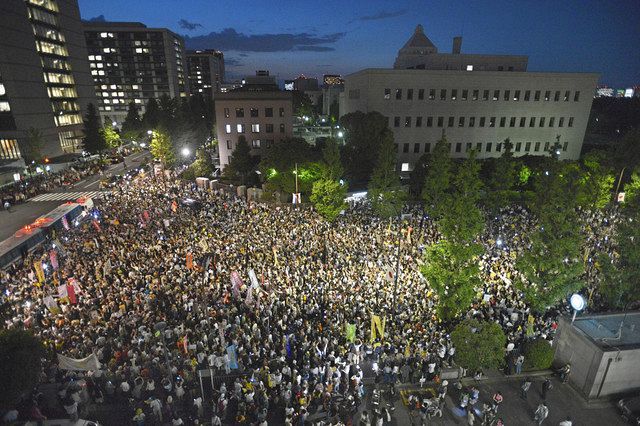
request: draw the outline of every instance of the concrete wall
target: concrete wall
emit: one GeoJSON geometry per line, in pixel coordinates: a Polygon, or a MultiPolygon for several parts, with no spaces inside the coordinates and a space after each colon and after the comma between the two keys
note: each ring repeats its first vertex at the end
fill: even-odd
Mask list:
{"type": "Polygon", "coordinates": [[[466,144],[470,142],[473,148],[480,144],[479,158],[498,157],[502,153],[496,151],[497,144],[509,137],[516,151],[519,142],[521,149],[513,155],[548,155],[544,150],[545,143],[554,144],[559,134],[561,144],[567,143],[567,150],[561,153],[560,159],[577,159],[580,154],[598,75],[560,73],[436,71],[414,70],[368,69],[345,77],[345,90],[341,98],[340,111],[342,115],[359,110],[363,112],[377,111],[388,117],[395,141],[398,145],[398,163],[409,163],[411,170],[429,145],[431,151],[445,130],[448,141],[452,144],[451,157],[466,157],[466,144]],[[396,100],[396,89],[402,89],[402,99],[396,100]],[[435,88],[435,100],[429,100],[429,91],[435,88]],[[446,100],[440,100],[440,91],[446,89],[446,100]],[[479,100],[473,100],[473,90],[479,90],[479,100]],[[485,90],[489,90],[489,100],[481,100],[485,90]],[[407,99],[407,92],[410,88],[413,92],[413,100],[407,99]],[[405,127],[405,117],[411,118],[411,127],[405,127]],[[422,126],[416,127],[416,117],[422,117],[422,126]],[[400,126],[395,128],[394,117],[400,117],[400,126]],[[555,91],[560,91],[560,101],[554,101],[555,91]],[[444,117],[443,127],[437,125],[438,117],[444,117]],[[544,101],[545,91],[550,91],[551,99],[544,101]],[[513,101],[516,90],[520,91],[519,101],[513,101]],[[419,89],[424,89],[424,99],[419,99],[419,89]],[[499,90],[498,100],[492,100],[495,90],[499,90]],[[530,91],[530,101],[524,101],[526,91],[530,91]],[[535,91],[540,91],[540,100],[535,102],[535,91]],[[456,152],[456,143],[461,143],[462,152],[456,152]],[[514,128],[509,126],[512,116],[516,119],[514,128]],[[580,92],[579,101],[573,101],[576,91],[580,92]],[[563,98],[566,91],[571,93],[566,103],[563,98]],[[453,89],[457,91],[456,101],[451,98],[453,89]],[[491,128],[488,121],[495,117],[495,125],[491,128]],[[468,90],[467,100],[463,100],[463,90],[468,90]],[[509,100],[504,100],[505,90],[509,90],[509,100]],[[459,126],[459,117],[464,117],[464,126],[459,126]],[[530,127],[531,117],[535,117],[535,127],[530,127]],[[541,116],[545,118],[544,127],[539,126],[541,116]],[[549,128],[549,121],[553,117],[555,121],[554,126],[549,128]],[[405,142],[409,145],[409,152],[403,152],[405,142]],[[480,128],[480,120],[484,116],[485,126],[480,128]],[[525,126],[520,128],[520,120],[524,116],[525,126]],[[453,117],[453,126],[449,127],[448,118],[453,117]],[[540,142],[539,151],[535,151],[535,142],[540,142]],[[564,117],[563,127],[559,127],[560,117],[564,117]],[[474,127],[470,127],[471,116],[475,119],[474,127]],[[427,126],[429,116],[433,121],[431,127],[427,126]],[[385,97],[385,89],[390,89],[390,96],[385,97]],[[501,118],[505,117],[505,125],[501,127],[501,118]],[[531,143],[529,151],[525,152],[527,143],[531,143]],[[569,128],[569,120],[572,116],[574,120],[569,128]],[[415,144],[419,144],[418,151],[414,152],[415,144]]]}

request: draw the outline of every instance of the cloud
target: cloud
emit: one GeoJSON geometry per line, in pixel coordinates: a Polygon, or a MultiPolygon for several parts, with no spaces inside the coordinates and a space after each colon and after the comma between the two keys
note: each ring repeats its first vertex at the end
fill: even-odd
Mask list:
{"type": "Polygon", "coordinates": [[[90,22],[106,22],[106,19],[104,15],[101,15],[94,17],[87,20],[85,21],[90,22]]]}
{"type": "Polygon", "coordinates": [[[301,51],[324,52],[330,51],[334,51],[335,49],[331,47],[323,46],[312,46],[302,45],[304,46],[299,46],[294,50],[301,51]]]}
{"type": "Polygon", "coordinates": [[[234,28],[226,28],[219,32],[212,32],[207,35],[195,36],[191,37],[187,35],[184,36],[186,45],[191,49],[200,49],[213,48],[225,51],[258,52],[271,52],[303,50],[323,51],[321,52],[336,50],[332,47],[320,46],[317,45],[334,44],[345,36],[344,32],[320,35],[305,33],[255,34],[251,35],[237,32],[234,28]],[[322,49],[313,50],[314,47],[321,47],[322,49]]]}
{"type": "Polygon", "coordinates": [[[242,57],[247,57],[250,56],[246,53],[240,53],[239,56],[242,57]]]}
{"type": "Polygon", "coordinates": [[[225,58],[224,63],[225,61],[225,66],[238,67],[244,66],[245,64],[240,60],[236,58],[225,58]]]}
{"type": "Polygon", "coordinates": [[[202,24],[187,21],[186,19],[179,19],[178,23],[180,27],[187,30],[192,31],[200,27],[203,27],[202,24]]]}
{"type": "Polygon", "coordinates": [[[409,11],[406,9],[401,9],[394,11],[382,11],[372,15],[367,15],[359,17],[357,20],[364,21],[371,21],[387,19],[393,18],[405,15],[409,11]]]}

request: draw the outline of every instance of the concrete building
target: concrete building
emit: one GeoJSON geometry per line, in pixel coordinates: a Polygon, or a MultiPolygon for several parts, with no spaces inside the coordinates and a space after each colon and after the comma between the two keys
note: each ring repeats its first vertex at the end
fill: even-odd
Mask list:
{"type": "Polygon", "coordinates": [[[554,342],[556,349],[554,360],[557,365],[571,364],[570,382],[587,398],[598,398],[627,392],[640,389],[640,319],[640,312],[620,313],[578,317],[572,325],[569,318],[562,318],[554,342]]]}
{"type": "Polygon", "coordinates": [[[77,0],[3,0],[0,4],[0,159],[17,159],[20,155],[19,145],[26,140],[29,129],[34,129],[39,132],[43,140],[42,155],[49,157],[81,150],[83,134],[83,114],[88,103],[96,102],[88,64],[77,0]]]}
{"type": "Polygon", "coordinates": [[[215,50],[191,50],[187,52],[188,77],[191,95],[199,93],[206,97],[213,99],[216,93],[221,91],[221,86],[224,82],[225,69],[224,66],[224,56],[222,52],[215,50]]]}
{"type": "Polygon", "coordinates": [[[294,89],[302,92],[315,91],[319,91],[318,81],[317,78],[309,78],[303,75],[299,75],[294,81],[294,89]]]}
{"type": "Polygon", "coordinates": [[[345,80],[345,90],[340,99],[340,113],[377,111],[387,117],[397,145],[399,170],[406,172],[411,171],[422,154],[432,150],[444,131],[450,144],[452,157],[463,157],[473,148],[480,158],[501,156],[503,139],[509,137],[514,146],[514,155],[546,155],[558,138],[562,146],[560,159],[577,159],[580,154],[598,75],[589,73],[526,72],[527,58],[523,56],[487,55],[466,55],[460,53],[461,39],[454,43],[454,54],[440,54],[418,26],[410,40],[400,50],[393,69],[366,69],[347,76],[345,80]]]}
{"type": "Polygon", "coordinates": [[[147,28],[144,24],[137,22],[84,22],[84,30],[89,60],[97,97],[99,110],[103,119],[108,118],[120,124],[125,120],[129,104],[132,100],[140,109],[143,114],[147,103],[150,99],[157,99],[164,95],[171,97],[185,97],[189,92],[185,66],[186,56],[183,39],[178,35],[165,28],[147,28]]]}
{"type": "Polygon", "coordinates": [[[246,85],[242,88],[231,92],[217,94],[215,101],[216,121],[216,128],[219,150],[220,166],[222,170],[227,165],[240,137],[244,136],[252,150],[252,155],[261,155],[274,144],[292,136],[293,109],[291,92],[268,89],[272,85],[267,85],[261,90],[256,86],[246,85]]]}

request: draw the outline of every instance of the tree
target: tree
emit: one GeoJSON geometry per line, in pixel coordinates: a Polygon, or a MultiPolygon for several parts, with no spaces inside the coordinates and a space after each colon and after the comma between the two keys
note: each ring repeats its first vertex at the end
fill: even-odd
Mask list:
{"type": "Polygon", "coordinates": [[[3,379],[3,390],[0,394],[0,409],[6,409],[13,408],[23,394],[32,390],[38,383],[41,372],[41,359],[44,355],[44,348],[39,340],[31,334],[23,330],[15,329],[0,330],[0,375],[3,379]]]}
{"type": "Polygon", "coordinates": [[[339,104],[337,100],[335,100],[330,104],[329,109],[329,113],[331,122],[338,121],[340,117],[339,112],[339,104]]]}
{"type": "Polygon", "coordinates": [[[311,100],[309,96],[305,93],[301,91],[295,90],[292,92],[293,100],[293,108],[294,114],[298,117],[306,116],[311,117],[313,116],[313,105],[311,100]]]}
{"type": "Polygon", "coordinates": [[[390,130],[386,129],[379,152],[378,160],[369,183],[368,190],[368,197],[374,211],[379,217],[386,218],[399,215],[407,195],[402,189],[398,176],[395,170],[396,164],[395,145],[393,141],[393,135],[390,130]]]}
{"type": "Polygon", "coordinates": [[[229,160],[229,164],[225,167],[225,173],[228,177],[235,178],[239,178],[242,185],[246,184],[250,173],[253,172],[257,164],[257,158],[251,155],[251,149],[248,144],[245,137],[242,134],[238,139],[238,143],[229,160]]]}
{"type": "Polygon", "coordinates": [[[431,153],[425,152],[418,160],[410,174],[409,192],[411,196],[420,199],[421,197],[423,188],[424,188],[428,166],[431,161],[431,153]]]}
{"type": "Polygon", "coordinates": [[[343,149],[344,161],[348,178],[351,182],[363,184],[369,182],[374,167],[379,157],[380,146],[385,135],[388,130],[388,119],[381,114],[377,112],[362,113],[360,110],[355,112],[347,114],[340,118],[340,126],[344,129],[345,137],[345,145],[343,149]]]}
{"type": "Polygon", "coordinates": [[[110,148],[116,148],[122,145],[122,141],[119,134],[116,132],[112,126],[106,125],[101,131],[106,144],[110,148]]]}
{"type": "Polygon", "coordinates": [[[177,115],[179,104],[179,100],[173,99],[166,94],[162,94],[158,100],[158,105],[159,113],[158,111],[159,124],[165,128],[171,133],[174,131],[178,123],[174,120],[177,115]]]}
{"type": "Polygon", "coordinates": [[[204,148],[198,148],[196,151],[196,159],[190,167],[193,171],[196,177],[204,177],[209,176],[213,173],[214,169],[214,164],[208,151],[204,148]]]}
{"type": "Polygon", "coordinates": [[[341,185],[338,181],[325,178],[322,178],[313,182],[312,193],[310,198],[317,212],[330,222],[333,222],[340,212],[346,208],[345,198],[347,190],[346,185],[341,185]]]}
{"type": "Polygon", "coordinates": [[[426,175],[422,191],[422,195],[425,205],[425,211],[433,217],[439,218],[444,199],[449,190],[453,164],[449,155],[450,147],[443,130],[442,138],[437,142],[428,164],[426,166],[426,175]]]}
{"type": "Polygon", "coordinates": [[[518,179],[517,164],[512,151],[513,145],[507,137],[503,143],[503,153],[495,162],[493,170],[488,183],[485,203],[489,210],[494,214],[498,212],[501,208],[505,207],[513,200],[515,193],[512,189],[515,185],[518,179]]]}
{"type": "Polygon", "coordinates": [[[174,164],[176,159],[174,149],[169,135],[166,129],[160,127],[153,131],[152,138],[149,149],[154,159],[158,160],[166,167],[170,167],[174,164]]]}
{"type": "Polygon", "coordinates": [[[486,369],[496,369],[504,366],[504,350],[506,343],[506,337],[500,325],[492,321],[485,321],[481,322],[474,319],[468,319],[457,325],[451,333],[451,339],[456,351],[455,355],[456,363],[465,368],[471,371],[486,369]]]}
{"type": "Polygon", "coordinates": [[[342,177],[344,170],[342,166],[338,144],[335,138],[329,138],[325,141],[325,145],[322,151],[322,158],[325,169],[325,178],[335,180],[342,177]]]}
{"type": "Polygon", "coordinates": [[[100,120],[95,106],[90,102],[87,107],[87,111],[85,115],[84,124],[84,130],[85,136],[83,142],[85,150],[92,154],[96,154],[100,153],[107,148],[107,145],[103,134],[101,130],[100,120]]]}
{"type": "Polygon", "coordinates": [[[123,134],[132,134],[141,133],[143,129],[142,126],[142,121],[139,114],[139,110],[137,106],[134,101],[131,101],[128,106],[127,115],[122,125],[122,130],[123,134]]]}
{"type": "Polygon", "coordinates": [[[588,209],[597,209],[601,210],[608,206],[612,198],[612,192],[615,178],[611,169],[606,166],[606,153],[601,151],[591,151],[583,157],[582,161],[583,165],[581,173],[579,190],[577,194],[577,203],[582,207],[588,209]]]}
{"type": "Polygon", "coordinates": [[[41,163],[43,159],[42,150],[44,146],[44,141],[41,130],[31,127],[26,133],[26,137],[19,139],[20,143],[20,151],[25,162],[28,166],[32,162],[37,163],[41,163]]]}
{"type": "Polygon", "coordinates": [[[158,126],[160,119],[160,113],[157,101],[153,98],[148,101],[146,106],[142,121],[143,127],[143,131],[144,129],[148,130],[156,128],[158,126]]]}
{"type": "Polygon", "coordinates": [[[629,205],[634,203],[640,200],[640,167],[636,167],[636,169],[632,172],[630,181],[624,186],[625,196],[625,204],[629,205]]]}
{"type": "Polygon", "coordinates": [[[319,158],[317,151],[312,150],[311,146],[302,138],[291,138],[275,143],[263,156],[259,165],[259,170],[266,179],[269,186],[273,191],[278,191],[288,193],[296,192],[296,174],[294,173],[297,165],[298,191],[303,194],[311,194],[313,182],[320,177],[325,170],[323,165],[316,162],[319,158]]]}
{"type": "Polygon", "coordinates": [[[526,301],[537,311],[543,311],[582,287],[583,283],[581,276],[584,270],[581,250],[584,238],[580,231],[580,224],[576,211],[577,204],[576,195],[579,184],[579,175],[569,163],[563,170],[563,165],[555,159],[548,156],[535,176],[534,187],[535,195],[528,207],[538,220],[538,225],[530,236],[530,248],[517,259],[516,266],[524,277],[515,283],[524,293],[526,301]]]}
{"type": "MultiPolygon", "coordinates": [[[[632,168],[640,164],[640,128],[638,128],[638,120],[635,123],[636,128],[628,131],[616,145],[615,150],[615,158],[619,167],[623,167],[632,168]]],[[[636,105],[640,104],[640,101],[636,100],[636,105]]],[[[640,107],[636,109],[640,112],[640,107]]]]}

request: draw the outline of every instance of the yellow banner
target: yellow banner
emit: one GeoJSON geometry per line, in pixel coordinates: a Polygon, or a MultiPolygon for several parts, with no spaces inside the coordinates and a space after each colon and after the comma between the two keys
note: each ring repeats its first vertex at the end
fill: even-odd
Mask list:
{"type": "Polygon", "coordinates": [[[371,315],[371,343],[377,338],[384,339],[384,332],[386,318],[381,319],[378,315],[371,315]]]}
{"type": "Polygon", "coordinates": [[[43,284],[45,282],[45,278],[44,271],[42,267],[42,264],[40,259],[36,259],[38,260],[35,260],[33,266],[35,270],[38,281],[39,284],[43,284]]]}

